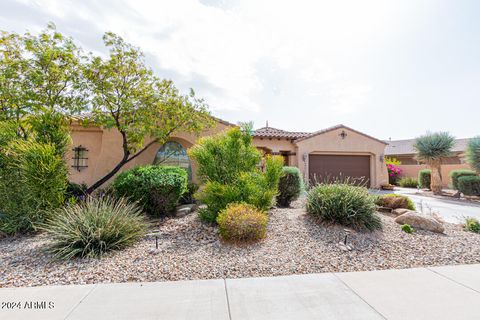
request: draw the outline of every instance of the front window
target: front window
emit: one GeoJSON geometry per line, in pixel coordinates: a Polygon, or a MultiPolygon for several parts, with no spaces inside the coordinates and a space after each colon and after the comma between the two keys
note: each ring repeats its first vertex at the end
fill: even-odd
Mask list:
{"type": "Polygon", "coordinates": [[[180,143],[173,141],[169,141],[162,146],[158,151],[154,160],[154,164],[158,165],[169,166],[176,166],[184,168],[187,171],[190,181],[192,177],[192,172],[190,160],[186,151],[184,147],[180,143]]]}

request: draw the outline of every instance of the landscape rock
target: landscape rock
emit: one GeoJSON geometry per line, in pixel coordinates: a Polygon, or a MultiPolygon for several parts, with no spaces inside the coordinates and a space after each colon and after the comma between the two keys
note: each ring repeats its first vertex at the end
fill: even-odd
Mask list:
{"type": "Polygon", "coordinates": [[[194,204],[186,204],[184,205],[178,206],[176,210],[176,216],[179,217],[183,217],[189,214],[194,211],[195,211],[196,207],[196,205],[194,204]]]}
{"type": "Polygon", "coordinates": [[[408,212],[411,212],[411,210],[402,208],[392,209],[392,214],[393,214],[397,216],[404,214],[408,212]]]}
{"type": "Polygon", "coordinates": [[[443,225],[433,217],[413,211],[408,212],[403,214],[395,218],[395,222],[402,225],[407,224],[415,228],[429,231],[439,233],[444,233],[445,229],[443,225]]]}

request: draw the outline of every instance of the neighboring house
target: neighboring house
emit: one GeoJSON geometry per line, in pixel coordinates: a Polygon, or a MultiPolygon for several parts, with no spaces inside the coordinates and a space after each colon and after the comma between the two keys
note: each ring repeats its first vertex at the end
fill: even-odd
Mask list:
{"type": "MultiPolygon", "coordinates": [[[[388,145],[386,148],[385,155],[389,157],[398,159],[401,163],[400,167],[402,171],[401,177],[408,177],[417,178],[420,170],[429,168],[426,165],[422,164],[415,159],[415,150],[413,146],[416,140],[414,139],[405,140],[387,141],[388,145]]],[[[463,169],[470,169],[469,165],[465,163],[464,156],[468,143],[469,139],[456,139],[455,144],[452,150],[452,156],[445,159],[442,165],[442,180],[445,187],[449,186],[450,180],[449,175],[452,170],[463,169]]]]}
{"type": "Polygon", "coordinates": [[[305,179],[311,182],[329,180],[348,177],[358,180],[362,180],[372,187],[379,187],[383,184],[388,183],[388,175],[384,159],[385,147],[387,143],[350,128],[343,125],[338,125],[333,127],[311,133],[303,132],[292,132],[269,127],[260,128],[254,132],[254,144],[266,154],[279,155],[283,157],[286,165],[299,167],[305,179]]]}
{"type": "MultiPolygon", "coordinates": [[[[119,162],[123,155],[122,142],[121,136],[117,129],[107,129],[93,126],[85,127],[77,123],[73,123],[71,127],[72,147],[68,155],[70,162],[69,168],[70,170],[69,175],[70,181],[77,183],[84,183],[91,185],[106,174],[119,162]]],[[[195,174],[196,165],[188,157],[186,150],[192,146],[199,137],[215,134],[235,125],[216,118],[217,122],[215,127],[204,132],[198,136],[193,134],[183,133],[178,133],[173,135],[168,142],[163,145],[157,144],[152,145],[144,152],[121,169],[122,171],[135,166],[159,163],[184,167],[189,173],[189,177],[193,182],[198,182],[195,174]]]]}

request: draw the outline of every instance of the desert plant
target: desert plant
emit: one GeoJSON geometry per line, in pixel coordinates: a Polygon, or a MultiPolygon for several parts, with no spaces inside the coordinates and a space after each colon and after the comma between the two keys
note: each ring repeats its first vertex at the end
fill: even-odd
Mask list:
{"type": "Polygon", "coordinates": [[[234,241],[252,241],[261,239],[265,237],[268,221],[268,215],[255,207],[244,203],[231,203],[218,214],[217,221],[221,237],[225,240],[234,241]]]}
{"type": "Polygon", "coordinates": [[[405,178],[401,178],[398,182],[399,186],[407,188],[416,188],[418,187],[418,183],[417,179],[409,177],[403,177],[405,178]]]}
{"type": "Polygon", "coordinates": [[[415,206],[412,200],[406,196],[402,195],[394,194],[385,194],[387,195],[382,195],[377,198],[375,203],[379,206],[394,209],[402,208],[412,210],[416,210],[415,206]]]}
{"type": "Polygon", "coordinates": [[[472,217],[468,217],[465,219],[464,228],[465,230],[476,233],[480,233],[480,222],[476,219],[472,217]]]}
{"type": "Polygon", "coordinates": [[[125,197],[132,201],[138,202],[145,212],[150,215],[156,217],[170,213],[175,209],[181,196],[187,191],[188,176],[187,172],[183,168],[170,166],[164,166],[149,165],[145,166],[141,166],[122,172],[117,176],[112,185],[115,195],[119,197],[125,197]]]}
{"type": "Polygon", "coordinates": [[[414,147],[417,153],[416,158],[420,161],[425,163],[432,169],[431,184],[430,190],[432,190],[434,194],[441,194],[442,190],[442,183],[441,166],[443,159],[451,155],[451,150],[454,145],[455,140],[453,136],[446,132],[439,132],[437,133],[429,133],[417,138],[414,144],[414,147]]]}
{"type": "Polygon", "coordinates": [[[52,211],[63,205],[67,181],[67,170],[62,157],[53,145],[40,143],[33,140],[14,139],[1,150],[2,167],[0,169],[0,231],[9,234],[23,232],[34,231],[37,225],[43,223],[50,215],[52,211]]]}
{"type": "Polygon", "coordinates": [[[418,183],[421,188],[427,188],[429,189],[431,185],[431,170],[429,169],[422,169],[424,170],[420,170],[418,174],[418,183]]]}
{"type": "Polygon", "coordinates": [[[480,196],[480,177],[478,176],[463,176],[458,179],[458,191],[459,191],[465,195],[470,196],[480,196]]]}
{"type": "Polygon", "coordinates": [[[290,206],[290,203],[298,198],[303,188],[303,184],[301,175],[300,170],[296,167],[283,167],[283,175],[279,181],[279,193],[277,196],[277,203],[281,206],[286,207],[290,206]]]}
{"type": "Polygon", "coordinates": [[[110,251],[122,249],[133,244],[145,235],[148,225],[145,221],[140,207],[124,199],[116,199],[108,197],[102,197],[98,198],[88,197],[85,201],[61,208],[48,223],[42,227],[52,239],[52,244],[49,248],[55,259],[68,259],[76,257],[85,258],[98,257],[110,251]]]}
{"type": "Polygon", "coordinates": [[[415,231],[414,228],[413,228],[408,224],[404,224],[402,225],[401,226],[401,230],[405,232],[406,233],[410,234],[414,232],[415,231]]]}
{"type": "Polygon", "coordinates": [[[474,171],[480,173],[480,135],[469,140],[469,141],[465,155],[466,155],[467,164],[468,162],[474,171]]]}
{"type": "Polygon", "coordinates": [[[198,143],[189,150],[189,154],[198,164],[198,176],[204,184],[195,197],[208,207],[200,211],[200,218],[207,222],[216,222],[216,218],[219,212],[233,202],[243,202],[253,205],[262,211],[267,210],[273,205],[278,191],[278,183],[282,173],[283,159],[277,156],[265,158],[263,168],[258,167],[261,161],[261,154],[253,144],[250,127],[246,126],[242,129],[234,128],[214,136],[202,138],[198,143]]]}
{"type": "Polygon", "coordinates": [[[310,189],[307,195],[306,209],[308,213],[319,217],[325,221],[329,221],[357,229],[361,229],[365,228],[369,230],[381,229],[382,225],[381,219],[376,213],[375,198],[368,193],[368,189],[361,187],[340,183],[335,183],[331,184],[320,184],[310,189]]]}
{"type": "Polygon", "coordinates": [[[451,187],[455,190],[459,190],[459,183],[458,179],[461,177],[466,176],[475,176],[477,175],[475,171],[463,169],[458,169],[460,170],[452,170],[449,174],[449,175],[451,179],[451,187]]]}

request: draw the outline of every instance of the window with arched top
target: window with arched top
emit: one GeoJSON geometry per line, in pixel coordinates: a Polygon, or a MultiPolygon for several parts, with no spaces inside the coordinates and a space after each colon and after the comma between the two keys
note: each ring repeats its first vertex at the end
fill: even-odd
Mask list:
{"type": "Polygon", "coordinates": [[[187,153],[185,148],[179,143],[174,141],[167,142],[158,150],[154,160],[154,165],[172,166],[176,166],[186,168],[188,175],[190,181],[192,177],[192,172],[190,160],[187,153]]]}

